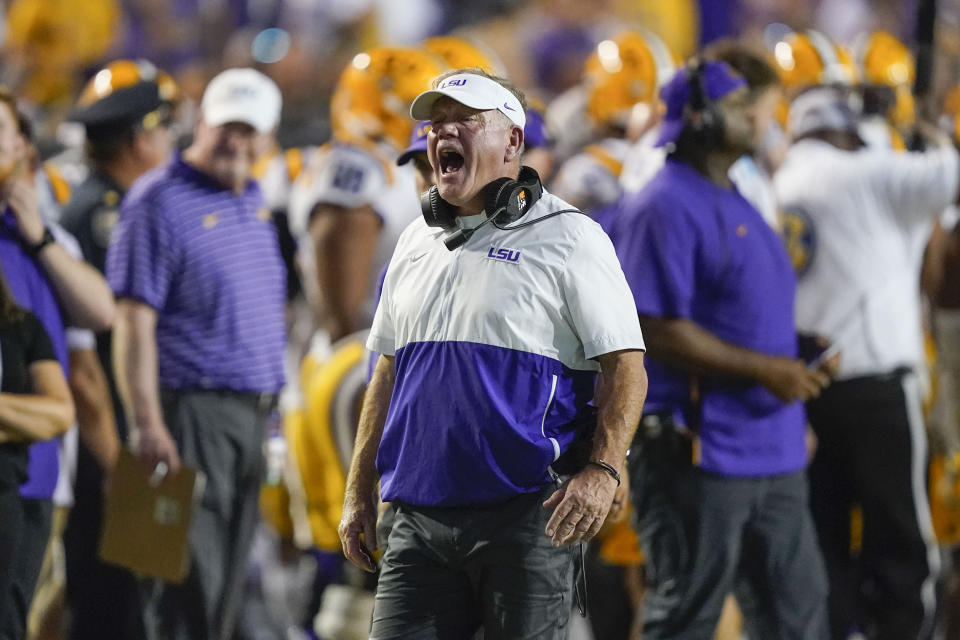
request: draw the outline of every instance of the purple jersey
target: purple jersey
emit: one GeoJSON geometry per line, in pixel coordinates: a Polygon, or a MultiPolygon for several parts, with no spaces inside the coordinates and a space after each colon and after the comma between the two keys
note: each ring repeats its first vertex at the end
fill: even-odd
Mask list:
{"type": "Polygon", "coordinates": [[[108,252],[106,266],[107,278],[116,295],[142,301],[156,310],[159,384],[168,389],[228,389],[244,392],[277,392],[284,381],[286,271],[269,211],[263,207],[260,189],[253,181],[239,196],[215,183],[210,178],[178,158],[169,164],[151,171],[135,183],[124,200],[108,252]]]}
{"type": "MultiPolygon", "coordinates": [[[[641,316],[689,319],[721,339],[747,349],[774,356],[796,357],[797,345],[794,318],[795,276],[781,240],[752,206],[734,190],[720,188],[683,163],[670,159],[645,189],[627,200],[616,226],[617,249],[641,316]]],[[[805,467],[805,415],[802,403],[784,404],[761,385],[748,381],[700,379],[700,404],[692,406],[689,376],[651,357],[646,361],[650,381],[646,411],[667,411],[685,416],[689,425],[699,428],[703,469],[730,476],[759,476],[794,472],[805,467]]]]}

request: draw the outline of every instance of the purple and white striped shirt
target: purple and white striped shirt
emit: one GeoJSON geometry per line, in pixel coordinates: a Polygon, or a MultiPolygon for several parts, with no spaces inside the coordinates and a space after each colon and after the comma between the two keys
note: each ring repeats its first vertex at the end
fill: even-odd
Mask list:
{"type": "Polygon", "coordinates": [[[228,389],[244,392],[277,392],[284,383],[283,359],[286,339],[284,309],[286,274],[274,227],[255,181],[239,197],[178,157],[169,164],[143,175],[126,195],[107,255],[106,277],[116,295],[141,301],[156,309],[159,382],[166,389],[228,389]]]}

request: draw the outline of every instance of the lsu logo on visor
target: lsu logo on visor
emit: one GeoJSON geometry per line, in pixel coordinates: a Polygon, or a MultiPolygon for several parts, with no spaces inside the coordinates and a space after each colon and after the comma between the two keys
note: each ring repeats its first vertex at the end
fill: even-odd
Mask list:
{"type": "Polygon", "coordinates": [[[513,250],[505,248],[498,248],[491,246],[486,257],[488,259],[515,264],[518,264],[520,259],[521,253],[519,250],[513,250]]]}
{"type": "Polygon", "coordinates": [[[457,79],[451,79],[444,82],[437,88],[442,89],[449,87],[464,86],[467,82],[467,78],[461,78],[457,79]]]}

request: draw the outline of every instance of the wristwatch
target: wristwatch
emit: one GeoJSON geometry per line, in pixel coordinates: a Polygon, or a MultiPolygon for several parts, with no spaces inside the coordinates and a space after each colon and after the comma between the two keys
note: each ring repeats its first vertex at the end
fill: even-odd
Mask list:
{"type": "Polygon", "coordinates": [[[27,245],[26,252],[32,257],[37,257],[43,248],[56,241],[49,228],[45,227],[43,235],[37,244],[27,245]]]}

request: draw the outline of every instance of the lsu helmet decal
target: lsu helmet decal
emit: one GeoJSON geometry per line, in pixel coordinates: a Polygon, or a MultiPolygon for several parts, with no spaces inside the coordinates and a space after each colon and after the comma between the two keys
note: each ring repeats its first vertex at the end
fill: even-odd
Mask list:
{"type": "Polygon", "coordinates": [[[813,30],[790,33],[773,45],[773,59],[775,68],[779,71],[783,84],[788,90],[797,91],[806,87],[824,84],[843,84],[850,85],[856,82],[858,76],[853,57],[847,49],[830,41],[823,33],[813,30]]]}
{"type": "Polygon", "coordinates": [[[594,49],[584,65],[583,81],[586,91],[586,112],[595,125],[608,125],[625,127],[634,106],[639,103],[652,103],[657,99],[658,89],[669,80],[676,68],[673,56],[661,39],[651,32],[625,31],[612,38],[602,41],[594,49]]]}
{"type": "Polygon", "coordinates": [[[428,38],[421,43],[421,47],[440,58],[452,69],[479,67],[489,74],[504,76],[505,72],[502,63],[498,60],[493,52],[487,50],[481,45],[463,37],[451,36],[447,35],[428,38]]]}
{"type": "Polygon", "coordinates": [[[342,142],[386,142],[399,152],[405,148],[415,122],[409,117],[409,107],[415,97],[430,88],[430,81],[444,70],[443,62],[423,49],[402,47],[378,47],[357,54],[342,73],[335,88],[331,101],[331,121],[334,137],[342,142]]]}

